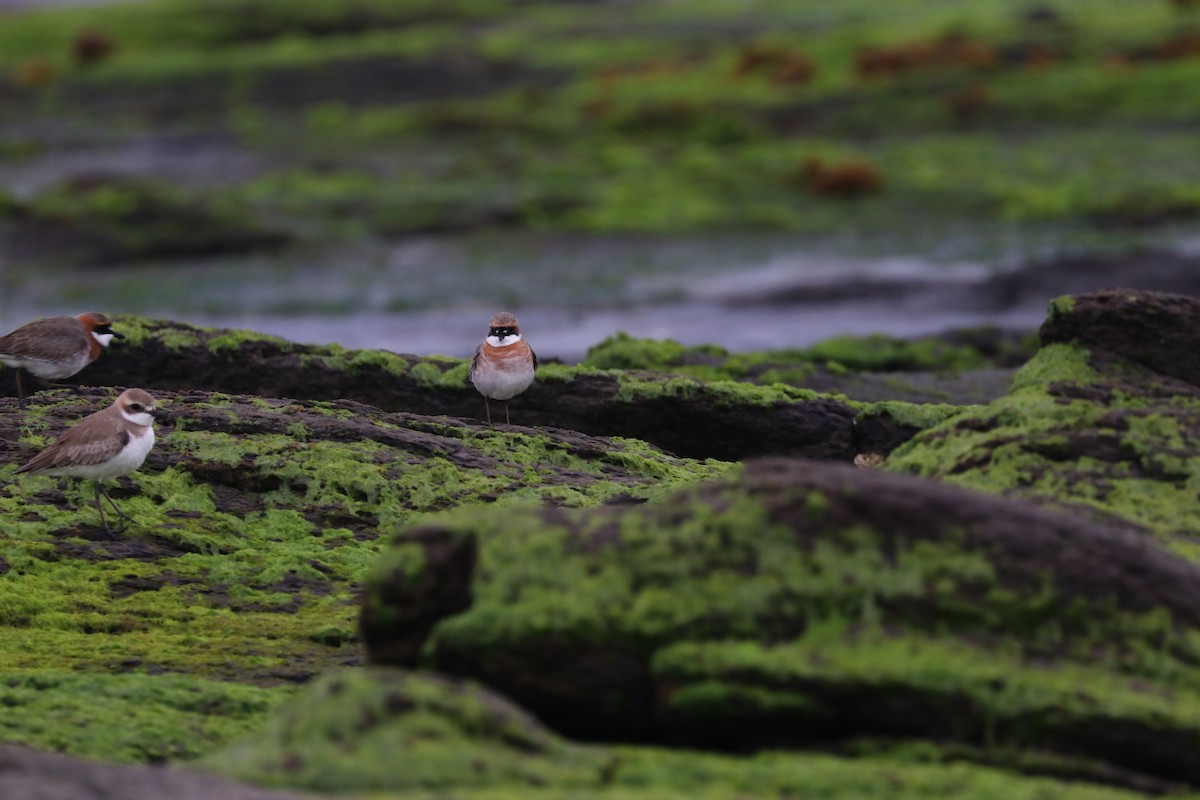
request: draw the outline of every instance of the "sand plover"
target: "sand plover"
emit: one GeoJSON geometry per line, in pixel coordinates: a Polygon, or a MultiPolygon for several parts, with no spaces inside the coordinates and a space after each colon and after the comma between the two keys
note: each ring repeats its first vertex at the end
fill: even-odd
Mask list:
{"type": "Polygon", "coordinates": [[[58,380],[72,376],[96,359],[113,338],[125,338],[122,334],[114,332],[108,317],[96,312],[87,312],[74,316],[49,317],[29,323],[0,338],[0,362],[16,370],[16,382],[19,404],[23,406],[25,400],[20,376],[22,368],[40,379],[58,380]]]}
{"type": "Polygon", "coordinates": [[[116,512],[121,523],[132,521],[118,507],[102,486],[102,481],[129,475],[141,466],[155,441],[153,423],[155,418],[163,418],[163,412],[157,410],[154,398],[143,389],[127,389],[110,406],[79,421],[14,473],[38,473],[84,478],[93,480],[95,503],[105,530],[111,532],[101,502],[102,495],[116,512]]]}
{"type": "Polygon", "coordinates": [[[506,423],[509,423],[508,400],[524,391],[532,384],[538,364],[536,355],[522,337],[517,319],[512,313],[501,312],[492,316],[489,325],[489,333],[477,349],[469,373],[471,382],[484,397],[488,424],[491,424],[489,399],[505,401],[506,423]]]}

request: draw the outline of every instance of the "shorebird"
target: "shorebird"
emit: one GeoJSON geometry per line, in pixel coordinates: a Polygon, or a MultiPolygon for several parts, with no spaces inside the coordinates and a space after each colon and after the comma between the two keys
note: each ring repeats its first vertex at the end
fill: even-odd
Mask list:
{"type": "Polygon", "coordinates": [[[508,400],[524,391],[532,384],[538,364],[536,355],[522,337],[517,319],[512,313],[501,312],[492,316],[489,325],[489,333],[477,349],[469,373],[471,382],[484,397],[488,424],[491,424],[489,399],[505,401],[506,424],[509,424],[508,400]]]}
{"type": "Polygon", "coordinates": [[[87,312],[74,316],[62,316],[40,319],[22,326],[0,338],[0,362],[15,370],[19,405],[24,406],[25,400],[21,380],[22,369],[41,379],[58,380],[72,376],[97,359],[113,338],[125,338],[122,334],[114,332],[108,317],[96,312],[87,312]]]}
{"type": "Polygon", "coordinates": [[[126,389],[110,406],[84,418],[71,427],[54,442],[16,470],[14,474],[25,473],[70,476],[93,480],[95,504],[106,532],[111,533],[101,502],[102,495],[116,512],[120,521],[126,523],[132,521],[115,503],[102,486],[102,482],[131,474],[141,466],[155,441],[153,421],[164,416],[157,408],[154,398],[143,389],[126,389]]]}

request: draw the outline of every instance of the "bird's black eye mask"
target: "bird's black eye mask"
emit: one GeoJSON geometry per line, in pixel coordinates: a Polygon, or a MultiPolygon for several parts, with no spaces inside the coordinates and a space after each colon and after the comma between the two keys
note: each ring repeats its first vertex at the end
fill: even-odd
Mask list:
{"type": "Polygon", "coordinates": [[[492,327],[489,334],[502,340],[508,337],[516,335],[516,328],[512,326],[506,326],[502,327],[492,327]]]}
{"type": "Polygon", "coordinates": [[[125,338],[123,334],[117,333],[112,330],[111,324],[101,324],[103,325],[98,325],[94,328],[94,332],[102,335],[106,334],[110,334],[114,336],[114,338],[125,338]]]}

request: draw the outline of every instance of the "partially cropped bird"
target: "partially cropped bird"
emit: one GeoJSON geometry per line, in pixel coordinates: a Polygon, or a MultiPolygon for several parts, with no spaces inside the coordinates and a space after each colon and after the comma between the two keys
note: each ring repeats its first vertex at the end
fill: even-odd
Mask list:
{"type": "Polygon", "coordinates": [[[0,362],[16,370],[16,382],[19,404],[23,406],[25,401],[21,378],[22,369],[41,379],[58,380],[72,376],[97,359],[113,338],[125,338],[122,334],[114,332],[110,320],[102,314],[95,312],[87,312],[74,316],[62,316],[39,319],[22,326],[0,338],[0,362]]]}
{"type": "Polygon", "coordinates": [[[115,503],[103,487],[102,482],[131,474],[141,466],[155,442],[153,423],[156,418],[163,418],[163,412],[157,409],[155,400],[145,389],[126,389],[111,405],[82,419],[61,435],[58,439],[16,470],[14,474],[26,473],[69,476],[93,480],[95,504],[105,530],[111,533],[101,502],[102,495],[114,509],[121,523],[132,521],[115,503]]]}
{"type": "Polygon", "coordinates": [[[522,336],[517,318],[509,312],[501,312],[492,316],[489,323],[489,332],[477,349],[469,373],[471,382],[484,397],[488,423],[491,424],[489,399],[505,401],[506,424],[510,422],[507,401],[526,390],[532,384],[538,364],[537,357],[522,336]]]}

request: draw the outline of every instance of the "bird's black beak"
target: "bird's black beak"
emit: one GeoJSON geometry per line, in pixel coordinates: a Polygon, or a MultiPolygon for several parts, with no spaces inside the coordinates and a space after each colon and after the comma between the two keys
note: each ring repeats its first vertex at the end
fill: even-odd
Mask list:
{"type": "Polygon", "coordinates": [[[122,339],[126,338],[124,334],[117,332],[112,332],[112,336],[117,339],[122,339]]]}
{"type": "Polygon", "coordinates": [[[163,422],[171,421],[172,416],[169,412],[162,409],[155,409],[149,412],[156,421],[163,422]]]}

